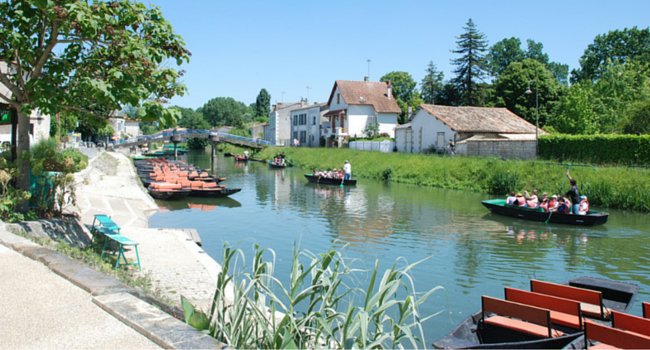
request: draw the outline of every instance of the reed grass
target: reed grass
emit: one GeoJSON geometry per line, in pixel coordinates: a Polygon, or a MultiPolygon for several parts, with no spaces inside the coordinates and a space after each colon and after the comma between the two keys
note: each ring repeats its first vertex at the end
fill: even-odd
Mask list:
{"type": "MultiPolygon", "coordinates": [[[[310,173],[312,169],[342,168],[345,160],[349,160],[353,168],[353,178],[375,179],[384,181],[442,188],[467,190],[505,196],[511,190],[521,192],[534,189],[551,194],[564,194],[569,190],[568,180],[561,189],[568,165],[545,164],[552,161],[527,161],[458,156],[454,157],[435,155],[369,152],[346,149],[267,147],[259,153],[262,159],[270,159],[278,152],[284,151],[288,159],[297,166],[310,173]]],[[[634,168],[610,165],[596,167],[595,171],[589,167],[575,166],[571,168],[571,176],[577,180],[581,194],[587,195],[591,206],[636,210],[650,212],[650,168],[634,168]]]]}
{"type": "Polygon", "coordinates": [[[365,289],[349,288],[345,282],[354,284],[360,271],[353,266],[356,260],[347,261],[343,254],[331,248],[324,253],[316,254],[294,247],[289,283],[285,286],[274,276],[275,254],[271,249],[262,249],[255,245],[251,267],[246,267],[244,251],[230,247],[226,243],[223,250],[222,269],[218,277],[217,288],[209,315],[210,335],[234,348],[250,349],[311,348],[427,348],[421,323],[438,314],[422,316],[417,309],[432,293],[443,288],[437,287],[423,294],[416,294],[410,271],[417,263],[398,268],[394,266],[380,275],[377,263],[370,272],[371,277],[365,289]]]}

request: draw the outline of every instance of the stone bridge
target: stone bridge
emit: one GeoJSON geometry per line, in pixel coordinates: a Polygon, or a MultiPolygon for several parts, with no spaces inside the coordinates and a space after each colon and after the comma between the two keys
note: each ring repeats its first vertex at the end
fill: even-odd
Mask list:
{"type": "Polygon", "coordinates": [[[114,147],[128,147],[152,143],[155,142],[172,141],[181,142],[182,140],[194,137],[199,138],[209,138],[211,143],[218,143],[225,142],[252,148],[262,148],[265,146],[273,145],[268,141],[255,139],[208,130],[186,129],[177,129],[164,131],[149,135],[134,137],[128,139],[115,141],[114,147]]]}

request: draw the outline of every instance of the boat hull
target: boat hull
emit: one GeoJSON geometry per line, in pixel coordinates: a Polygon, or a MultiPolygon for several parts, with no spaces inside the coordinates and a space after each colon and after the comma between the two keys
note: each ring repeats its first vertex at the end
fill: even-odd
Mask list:
{"type": "Polygon", "coordinates": [[[588,215],[582,215],[568,214],[556,212],[550,213],[536,209],[524,208],[505,204],[505,200],[500,199],[482,201],[483,205],[492,212],[497,214],[520,218],[527,220],[543,222],[547,221],[554,223],[588,226],[601,225],[606,223],[608,219],[608,213],[593,211],[589,211],[588,215]]]}
{"type": "Polygon", "coordinates": [[[161,191],[152,189],[148,189],[150,194],[154,199],[163,200],[176,200],[186,198],[190,194],[190,190],[165,190],[161,191]]]}
{"type": "MultiPolygon", "coordinates": [[[[448,335],[432,344],[436,348],[440,349],[453,348],[494,349],[560,349],[564,348],[577,349],[582,349],[584,345],[583,331],[573,330],[555,325],[557,329],[566,334],[557,338],[534,339],[525,339],[526,335],[495,326],[489,327],[481,321],[482,314],[480,310],[464,320],[448,335]]],[[[636,299],[639,288],[636,284],[628,283],[593,277],[583,276],[566,282],[563,284],[586,289],[597,290],[602,292],[604,306],[610,310],[628,313],[636,299]]],[[[590,319],[591,321],[608,324],[608,321],[590,319]]]]}
{"type": "Polygon", "coordinates": [[[326,178],[313,175],[309,174],[304,175],[310,183],[314,183],[330,185],[356,186],[357,180],[355,179],[344,180],[338,179],[326,178]]]}
{"type": "Polygon", "coordinates": [[[211,198],[226,197],[239,192],[242,190],[239,188],[222,188],[218,190],[214,189],[206,190],[191,190],[190,197],[202,197],[211,198]]]}
{"type": "Polygon", "coordinates": [[[272,168],[286,168],[287,166],[286,162],[285,164],[277,163],[272,161],[268,161],[269,166],[272,168]]]}

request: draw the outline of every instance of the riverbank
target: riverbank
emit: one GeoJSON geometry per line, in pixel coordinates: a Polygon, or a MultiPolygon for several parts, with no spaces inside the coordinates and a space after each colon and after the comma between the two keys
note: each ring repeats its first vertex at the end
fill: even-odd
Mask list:
{"type": "MultiPolygon", "coordinates": [[[[353,178],[379,179],[384,181],[442,188],[466,190],[505,196],[510,190],[520,191],[538,189],[540,193],[565,193],[569,190],[568,180],[561,189],[568,166],[551,164],[540,161],[503,160],[495,158],[457,157],[452,158],[447,156],[415,154],[368,152],[346,149],[275,147],[268,147],[259,152],[259,156],[264,159],[271,159],[279,152],[284,152],[287,158],[297,166],[309,172],[313,169],[342,168],[345,160],[349,160],[353,168],[353,178]]],[[[571,168],[571,176],[577,180],[581,193],[587,196],[591,205],[601,207],[643,211],[650,212],[650,170],[643,168],[635,168],[608,166],[597,167],[575,166],[571,168]]]]}
{"type": "MultiPolygon", "coordinates": [[[[76,205],[66,206],[65,211],[75,212],[80,216],[81,229],[62,229],[46,220],[19,225],[9,224],[0,226],[0,240],[1,244],[45,265],[44,275],[58,275],[78,289],[100,309],[92,312],[107,313],[164,348],[215,348],[224,346],[204,334],[194,330],[183,322],[159,310],[160,308],[180,318],[180,295],[184,296],[205,311],[209,306],[216,288],[216,278],[222,267],[197,246],[183,229],[148,229],[148,215],[158,207],[138,182],[134,169],[129,158],[118,152],[109,152],[91,161],[87,169],[75,175],[76,183],[76,205]],[[48,240],[54,236],[61,238],[72,245],[84,246],[89,242],[90,234],[87,229],[92,225],[95,213],[109,215],[120,227],[121,234],[139,243],[138,248],[142,271],[132,266],[128,269],[136,276],[143,277],[168,300],[172,300],[172,305],[166,305],[165,301],[155,300],[138,289],[126,286],[112,276],[103,274],[91,269],[80,261],[70,259],[62,254],[11,233],[17,229],[26,231],[25,235],[36,240],[48,240]]],[[[27,305],[21,307],[20,302],[28,302],[2,288],[3,300],[19,309],[32,310],[27,305]]],[[[62,295],[53,305],[47,305],[48,310],[65,307],[75,301],[62,295]]],[[[135,249],[127,249],[126,257],[131,263],[137,260],[135,249]]],[[[74,337],[78,328],[64,329],[62,337],[74,337]]],[[[58,323],[55,311],[44,314],[54,323],[58,323]]],[[[27,345],[48,344],[44,342],[6,343],[27,345]]],[[[96,344],[89,342],[77,348],[93,348],[96,344]]],[[[29,287],[37,290],[46,286],[37,285],[29,287]]],[[[7,266],[20,272],[21,266],[7,266]]],[[[29,316],[38,319],[43,316],[37,313],[29,316]]],[[[43,291],[44,296],[50,295],[51,291],[43,291]]],[[[21,328],[11,327],[18,333],[21,328]]]]}

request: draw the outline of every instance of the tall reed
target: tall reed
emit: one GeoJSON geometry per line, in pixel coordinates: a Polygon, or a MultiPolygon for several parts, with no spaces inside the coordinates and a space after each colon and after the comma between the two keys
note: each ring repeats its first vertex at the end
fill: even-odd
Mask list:
{"type": "Polygon", "coordinates": [[[418,311],[418,307],[434,292],[443,288],[437,287],[423,294],[416,294],[410,272],[417,263],[398,268],[394,266],[380,275],[377,262],[371,272],[369,284],[365,289],[347,287],[347,282],[353,284],[361,271],[353,267],[355,260],[344,259],[343,254],[330,248],[325,253],[317,254],[294,247],[288,286],[274,276],[275,254],[271,249],[262,249],[255,245],[251,268],[246,267],[243,250],[228,247],[227,242],[223,248],[222,267],[209,316],[211,336],[235,348],[249,349],[310,348],[412,348],[427,347],[421,323],[438,314],[423,316],[418,311]]]}

